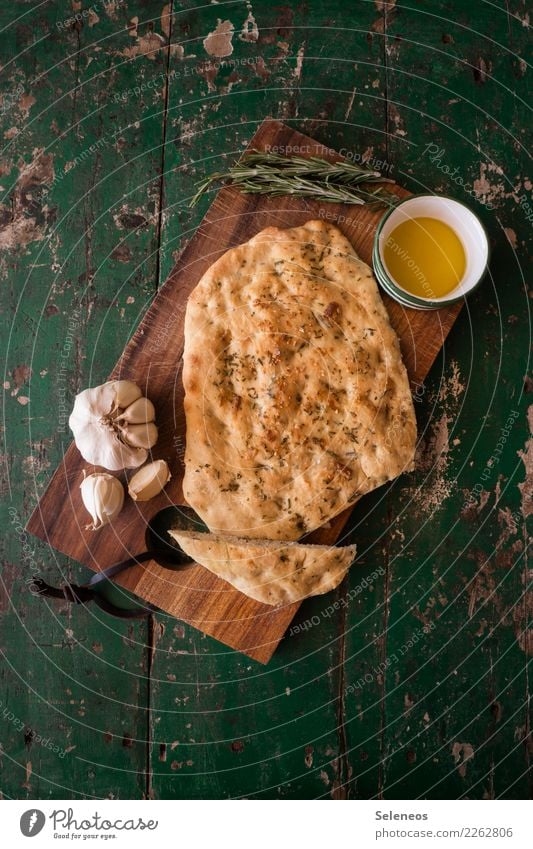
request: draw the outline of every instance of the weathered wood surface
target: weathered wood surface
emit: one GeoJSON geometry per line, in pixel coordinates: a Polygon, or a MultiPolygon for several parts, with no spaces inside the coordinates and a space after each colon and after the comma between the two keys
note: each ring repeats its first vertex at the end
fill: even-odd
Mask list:
{"type": "Polygon", "coordinates": [[[76,23],[64,23],[72,7],[63,2],[33,10],[21,4],[2,4],[2,216],[0,233],[3,343],[6,371],[3,488],[7,534],[2,542],[0,760],[2,793],[7,797],[154,797],[527,798],[531,750],[528,675],[531,646],[531,589],[526,548],[531,502],[531,445],[528,419],[530,302],[524,266],[530,234],[531,189],[525,117],[530,69],[523,60],[528,34],[522,0],[476,7],[462,0],[452,4],[358,2],[277,6],[255,0],[252,10],[238,2],[193,9],[193,4],[150,6],[129,0],[103,5],[76,23]],[[75,392],[112,368],[154,295],[198,225],[210,200],[192,214],[185,205],[197,179],[237,157],[266,114],[352,155],[386,161],[392,176],[411,191],[440,190],[466,201],[484,218],[493,246],[490,277],[468,302],[419,396],[420,466],[412,479],[366,497],[355,509],[348,538],[358,542],[365,577],[378,573],[367,589],[352,575],[336,594],[337,610],[328,610],[321,599],[304,603],[268,668],[261,667],[167,616],[134,625],[31,598],[24,579],[38,569],[51,581],[86,578],[89,572],[21,533],[70,439],[60,428],[60,404],[70,407],[75,392]],[[219,18],[233,22],[234,34],[213,36],[219,18]]]}
{"type": "MultiPolygon", "coordinates": [[[[29,521],[26,529],[58,550],[97,571],[145,550],[148,523],[159,511],[171,505],[185,504],[182,488],[184,470],[183,453],[186,439],[181,372],[184,343],[184,321],[187,299],[207,269],[225,251],[246,241],[268,226],[295,227],[315,217],[337,222],[359,255],[370,264],[375,230],[384,210],[334,204],[328,205],[286,197],[273,199],[261,196],[244,195],[233,186],[220,189],[202,222],[119,359],[110,377],[135,381],[156,407],[159,439],[150,456],[167,460],[172,477],[162,493],[148,502],[140,504],[128,499],[114,523],[94,533],[83,524],[84,508],[79,490],[85,474],[98,469],[88,465],[72,442],[29,521]]],[[[274,609],[243,594],[195,563],[171,573],[151,560],[126,572],[117,582],[148,602],[262,663],[269,661],[300,605],[296,603],[274,609]]],[[[408,310],[386,296],[385,300],[390,319],[399,336],[409,377],[415,393],[424,381],[463,304],[459,303],[436,311],[408,310]]],[[[250,141],[251,150],[291,149],[305,156],[319,155],[332,161],[340,158],[317,142],[281,123],[266,118],[250,141]]],[[[348,509],[313,534],[314,544],[332,544],[337,540],[352,511],[348,509]]],[[[128,473],[116,474],[127,487],[128,473]]],[[[394,187],[399,196],[407,196],[405,190],[394,187]]]]}

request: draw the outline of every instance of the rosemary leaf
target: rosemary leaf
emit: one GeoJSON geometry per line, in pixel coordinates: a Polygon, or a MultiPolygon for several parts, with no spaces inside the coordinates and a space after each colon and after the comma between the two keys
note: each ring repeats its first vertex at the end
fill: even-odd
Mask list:
{"type": "Polygon", "coordinates": [[[279,154],[251,151],[243,156],[241,160],[224,172],[215,172],[198,184],[198,189],[188,206],[193,207],[214,182],[224,181],[234,184],[244,193],[256,193],[274,196],[288,195],[313,199],[328,203],[365,204],[378,203],[392,205],[399,199],[380,185],[394,182],[369,168],[344,161],[331,163],[318,157],[287,157],[279,154]],[[381,184],[372,190],[362,188],[362,184],[381,184]]]}

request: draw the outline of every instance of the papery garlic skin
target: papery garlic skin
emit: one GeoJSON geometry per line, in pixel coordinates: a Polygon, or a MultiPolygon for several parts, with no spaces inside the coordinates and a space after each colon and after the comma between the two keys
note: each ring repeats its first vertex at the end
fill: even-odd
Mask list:
{"type": "Polygon", "coordinates": [[[93,523],[86,526],[86,530],[96,530],[114,520],[120,512],[124,503],[124,488],[121,482],[113,476],[106,473],[95,473],[85,477],[80,486],[82,501],[93,519],[93,523]]]}
{"type": "Polygon", "coordinates": [[[82,456],[87,462],[115,471],[127,468],[136,468],[146,461],[149,449],[156,444],[158,436],[157,428],[154,422],[155,412],[152,402],[142,396],[142,390],[131,381],[125,380],[109,381],[101,386],[87,389],[76,396],[73,410],[69,419],[69,425],[74,435],[76,444],[82,456]]]}
{"type": "Polygon", "coordinates": [[[165,460],[157,460],[144,466],[137,472],[133,476],[130,480],[128,486],[128,492],[132,499],[138,501],[147,501],[159,494],[169,481],[171,476],[168,466],[165,460]]]}

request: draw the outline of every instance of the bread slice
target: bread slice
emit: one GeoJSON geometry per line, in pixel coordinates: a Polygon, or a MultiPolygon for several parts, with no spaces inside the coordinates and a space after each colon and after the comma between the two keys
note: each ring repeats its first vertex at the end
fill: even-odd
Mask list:
{"type": "Polygon", "coordinates": [[[265,540],[250,539],[175,529],[168,531],[184,551],[198,563],[248,596],[266,604],[274,606],[296,602],[308,597],[325,593],[335,588],[342,581],[354,559],[356,551],[356,546],[334,547],[265,540]]]}

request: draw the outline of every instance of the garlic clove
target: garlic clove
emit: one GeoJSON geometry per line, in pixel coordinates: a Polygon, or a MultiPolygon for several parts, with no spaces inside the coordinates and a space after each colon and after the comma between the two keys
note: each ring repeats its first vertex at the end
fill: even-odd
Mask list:
{"type": "Polygon", "coordinates": [[[141,449],[148,449],[152,447],[156,444],[158,437],[158,431],[156,425],[152,422],[148,422],[141,424],[130,424],[126,423],[122,428],[122,439],[129,445],[141,449]]]}
{"type": "Polygon", "coordinates": [[[165,460],[157,460],[144,466],[137,472],[133,476],[129,482],[128,488],[128,492],[132,499],[136,501],[148,501],[159,493],[166,485],[169,481],[171,477],[168,465],[165,460]]]}
{"type": "Polygon", "coordinates": [[[113,521],[121,511],[124,501],[124,489],[122,483],[115,477],[106,473],[94,473],[84,478],[80,486],[82,500],[93,520],[92,525],[87,525],[85,529],[96,530],[113,521]]]}
{"type": "Polygon", "coordinates": [[[142,396],[142,391],[136,384],[128,380],[119,380],[117,381],[111,381],[107,384],[103,384],[106,386],[111,385],[113,389],[115,397],[115,406],[122,408],[126,408],[142,396]]]}
{"type": "Polygon", "coordinates": [[[155,410],[154,406],[150,400],[144,397],[140,397],[131,404],[117,417],[120,422],[124,421],[133,424],[140,424],[154,421],[155,417],[155,410]]]}

